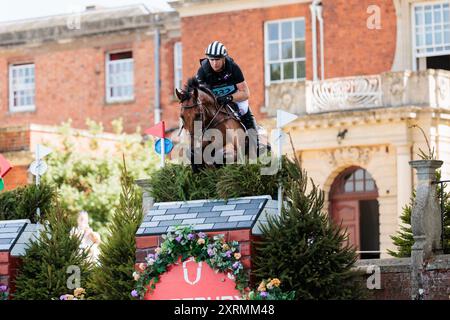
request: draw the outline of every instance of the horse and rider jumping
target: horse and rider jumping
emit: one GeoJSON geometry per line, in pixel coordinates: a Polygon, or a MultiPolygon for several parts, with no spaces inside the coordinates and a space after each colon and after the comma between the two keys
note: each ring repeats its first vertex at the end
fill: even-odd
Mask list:
{"type": "Polygon", "coordinates": [[[202,156],[205,149],[212,143],[219,144],[223,147],[221,151],[223,157],[236,161],[241,150],[245,150],[245,156],[253,155],[258,156],[259,152],[259,141],[255,119],[249,107],[248,99],[250,95],[248,87],[240,68],[228,54],[226,48],[222,43],[215,41],[208,46],[205,51],[206,58],[200,60],[200,65],[196,77],[189,79],[183,91],[176,89],[176,93],[181,105],[180,117],[184,127],[191,136],[191,163],[195,172],[205,164],[202,156]],[[219,130],[222,138],[217,141],[211,141],[203,136],[211,129],[219,130]],[[194,125],[197,120],[201,123],[201,130],[200,139],[195,140],[195,129],[194,125]],[[244,146],[241,138],[247,136],[244,146]],[[199,156],[200,161],[194,159],[199,156]],[[194,148],[197,142],[198,147],[194,148]]]}

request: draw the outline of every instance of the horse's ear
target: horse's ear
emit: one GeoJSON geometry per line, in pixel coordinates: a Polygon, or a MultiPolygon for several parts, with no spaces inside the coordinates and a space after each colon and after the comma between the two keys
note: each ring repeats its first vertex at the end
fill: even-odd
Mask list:
{"type": "Polygon", "coordinates": [[[194,88],[193,95],[195,102],[198,98],[198,89],[196,88],[194,88]]]}
{"type": "Polygon", "coordinates": [[[182,99],[182,95],[183,97],[182,93],[177,89],[179,88],[175,88],[175,92],[177,97],[181,102],[182,99]]]}

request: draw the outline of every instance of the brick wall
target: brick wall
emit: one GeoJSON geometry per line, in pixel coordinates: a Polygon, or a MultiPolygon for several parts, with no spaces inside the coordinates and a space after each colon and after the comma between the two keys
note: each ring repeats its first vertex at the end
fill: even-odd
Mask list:
{"type": "MultiPolygon", "coordinates": [[[[287,5],[214,14],[189,17],[183,17],[181,25],[183,48],[183,68],[184,79],[195,74],[199,66],[198,60],[204,56],[204,50],[211,41],[218,40],[225,44],[230,54],[241,67],[250,89],[250,104],[257,118],[266,116],[258,110],[264,103],[264,22],[272,20],[300,17],[305,17],[306,31],[306,76],[310,81],[313,75],[312,64],[312,44],[310,3],[304,4],[287,5]]],[[[394,5],[392,1],[380,0],[324,0],[323,4],[325,55],[325,78],[372,74],[376,74],[390,70],[394,59],[396,40],[396,18],[394,5]],[[371,30],[367,28],[367,20],[369,16],[366,9],[371,5],[377,5],[381,12],[381,29],[371,30]]]]}
{"type": "MultiPolygon", "coordinates": [[[[125,132],[133,133],[138,125],[145,128],[153,124],[154,114],[154,59],[153,36],[136,31],[124,34],[102,35],[73,41],[67,44],[59,44],[51,43],[34,48],[18,47],[14,49],[4,50],[0,56],[0,127],[7,127],[32,123],[56,125],[71,118],[73,127],[82,129],[86,128],[85,119],[89,118],[98,122],[103,122],[106,132],[112,132],[111,121],[122,116],[125,132]],[[113,50],[132,50],[134,62],[134,91],[135,99],[129,102],[121,103],[106,103],[105,96],[105,57],[106,53],[113,50]],[[35,98],[36,110],[31,112],[10,113],[9,109],[8,86],[8,67],[10,63],[33,62],[35,66],[35,98]]],[[[173,105],[171,92],[173,87],[172,75],[173,71],[172,40],[162,38],[161,71],[162,80],[161,84],[170,88],[162,88],[161,104],[162,108],[169,109],[173,105]]],[[[4,142],[0,141],[0,150],[4,142]]],[[[169,119],[173,118],[171,113],[169,119]]]]}
{"type": "Polygon", "coordinates": [[[375,74],[391,70],[395,54],[396,40],[396,15],[393,1],[381,0],[325,0],[323,4],[323,10],[325,41],[325,78],[375,74]],[[368,29],[367,24],[368,17],[372,15],[366,12],[370,5],[377,5],[380,9],[381,29],[368,29]]]}
{"type": "MultiPolygon", "coordinates": [[[[183,48],[183,75],[185,79],[196,74],[199,67],[199,59],[204,57],[204,50],[210,42],[218,40],[224,43],[233,59],[240,65],[250,89],[250,105],[257,119],[263,116],[259,109],[264,103],[264,21],[300,17],[306,17],[306,31],[307,43],[310,43],[311,31],[311,24],[308,4],[298,4],[258,9],[244,10],[237,12],[231,12],[182,18],[181,25],[183,48]]],[[[306,45],[306,59],[311,62],[311,46],[306,45]]],[[[312,65],[308,62],[307,67],[308,78],[312,77],[312,65]]]]}
{"type": "Polygon", "coordinates": [[[21,186],[24,186],[30,183],[30,175],[28,170],[28,166],[20,165],[18,166],[14,166],[9,172],[3,179],[5,183],[5,190],[11,190],[21,186]]]}
{"type": "MultiPolygon", "coordinates": [[[[410,258],[407,259],[389,259],[361,260],[357,265],[366,267],[370,265],[376,266],[380,268],[381,274],[380,278],[381,282],[380,289],[367,290],[368,299],[379,300],[411,300],[411,277],[410,258]]],[[[422,274],[424,295],[425,300],[450,300],[450,255],[435,256],[432,261],[428,261],[422,274]]],[[[373,274],[373,270],[371,273],[366,274],[361,277],[362,284],[366,286],[367,279],[373,274]]]]}
{"type": "Polygon", "coordinates": [[[25,130],[21,127],[1,128],[1,121],[0,124],[0,153],[10,152],[17,151],[28,150],[30,143],[30,132],[25,130]]]}
{"type": "Polygon", "coordinates": [[[14,282],[17,275],[17,269],[20,267],[21,259],[17,257],[11,256],[9,252],[5,251],[0,252],[0,285],[7,285],[9,289],[9,295],[13,294],[15,290],[15,286],[14,282]]]}

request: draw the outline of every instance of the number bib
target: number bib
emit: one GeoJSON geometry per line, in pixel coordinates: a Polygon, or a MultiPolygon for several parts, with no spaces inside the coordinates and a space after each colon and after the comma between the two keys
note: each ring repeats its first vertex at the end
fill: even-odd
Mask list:
{"type": "Polygon", "coordinates": [[[237,89],[236,85],[223,85],[225,86],[216,87],[212,89],[212,91],[216,97],[219,97],[228,95],[233,93],[238,90],[237,89]]]}

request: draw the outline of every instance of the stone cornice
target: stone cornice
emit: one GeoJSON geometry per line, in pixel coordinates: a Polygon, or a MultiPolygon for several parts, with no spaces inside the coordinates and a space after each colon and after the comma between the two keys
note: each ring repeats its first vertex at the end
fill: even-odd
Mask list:
{"type": "Polygon", "coordinates": [[[163,34],[179,30],[180,26],[178,13],[174,12],[166,12],[152,13],[143,9],[142,6],[137,6],[123,9],[123,12],[117,10],[108,15],[109,10],[98,10],[98,12],[81,13],[79,17],[69,14],[50,17],[5,23],[0,25],[0,47],[7,47],[25,45],[30,45],[39,43],[64,40],[117,32],[142,30],[147,31],[151,31],[158,27],[163,34]],[[80,28],[69,28],[69,19],[79,19],[80,28]]]}
{"type": "Polygon", "coordinates": [[[304,115],[300,117],[294,122],[287,126],[291,129],[309,129],[332,128],[338,128],[347,125],[357,125],[381,123],[389,123],[403,121],[410,119],[416,119],[419,114],[430,113],[433,118],[438,118],[446,121],[450,120],[450,112],[447,110],[439,110],[432,108],[427,108],[415,106],[410,106],[406,107],[400,107],[378,108],[359,110],[343,111],[304,115]]]}
{"type": "Polygon", "coordinates": [[[313,0],[237,0],[225,0],[227,1],[219,0],[175,0],[173,1],[169,1],[169,5],[180,13],[180,17],[185,17],[203,15],[221,13],[227,12],[262,8],[293,4],[311,3],[313,0]]]}

